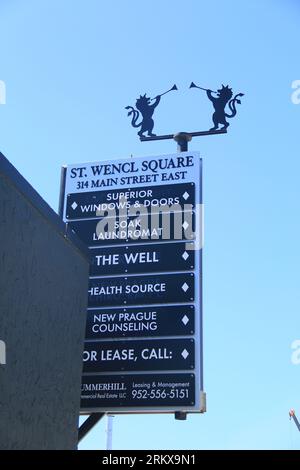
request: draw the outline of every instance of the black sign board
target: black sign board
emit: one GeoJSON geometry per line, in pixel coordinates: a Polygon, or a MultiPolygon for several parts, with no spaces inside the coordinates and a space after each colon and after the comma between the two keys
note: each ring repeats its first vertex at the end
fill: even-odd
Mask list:
{"type": "Polygon", "coordinates": [[[177,273],[175,274],[163,274],[144,276],[119,277],[90,279],[88,295],[88,307],[118,306],[125,305],[141,305],[165,303],[187,303],[194,300],[194,273],[177,273]]]}
{"type": "Polygon", "coordinates": [[[179,374],[163,374],[121,375],[109,376],[105,375],[97,376],[93,375],[83,376],[82,380],[81,395],[81,409],[86,410],[96,408],[103,408],[106,412],[109,408],[120,407],[144,407],[142,408],[157,406],[193,406],[195,403],[195,378],[194,374],[179,374]]]}
{"type": "Polygon", "coordinates": [[[180,206],[191,205],[190,209],[194,208],[195,202],[195,187],[194,183],[186,183],[184,184],[178,184],[159,186],[138,187],[133,189],[129,188],[105,191],[98,190],[98,191],[87,192],[68,194],[66,204],[66,218],[70,220],[75,219],[95,218],[99,215],[106,215],[103,211],[117,211],[127,209],[132,206],[150,208],[151,206],[152,212],[156,208],[164,207],[171,208],[172,206],[180,204],[180,206]]]}
{"type": "Polygon", "coordinates": [[[165,243],[116,247],[110,247],[90,250],[91,257],[90,272],[90,276],[105,276],[111,274],[135,273],[184,271],[194,269],[194,258],[195,260],[194,245],[192,242],[180,242],[178,243],[165,243]]]}
{"type": "Polygon", "coordinates": [[[103,218],[73,222],[68,223],[69,226],[87,246],[92,247],[106,245],[128,243],[168,241],[185,240],[191,240],[195,239],[195,215],[193,212],[175,213],[168,213],[128,216],[123,219],[115,218],[103,218]]]}
{"type": "Polygon", "coordinates": [[[90,259],[88,302],[82,384],[81,410],[85,413],[102,412],[154,412],[197,411],[204,410],[202,375],[202,258],[201,238],[202,222],[202,162],[198,152],[184,152],[179,154],[83,163],[66,166],[62,173],[60,212],[64,220],[88,248],[90,259]]]}
{"type": "Polygon", "coordinates": [[[96,373],[110,371],[145,371],[168,370],[179,370],[194,369],[195,363],[194,339],[167,339],[161,340],[151,339],[150,341],[146,340],[136,340],[128,341],[124,340],[109,342],[111,341],[99,342],[86,342],[83,357],[83,372],[86,373],[92,372],[96,373]]]}
{"type": "Polygon", "coordinates": [[[169,305],[167,306],[145,306],[138,308],[120,308],[98,309],[88,310],[86,329],[86,339],[120,338],[124,337],[179,336],[190,335],[194,334],[195,321],[194,318],[194,305],[185,305],[179,306],[169,305]]]}

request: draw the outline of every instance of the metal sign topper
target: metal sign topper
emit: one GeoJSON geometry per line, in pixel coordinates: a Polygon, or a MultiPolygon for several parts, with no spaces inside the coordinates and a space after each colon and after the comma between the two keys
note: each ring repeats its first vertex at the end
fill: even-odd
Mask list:
{"type": "MultiPolygon", "coordinates": [[[[214,109],[212,119],[214,126],[207,131],[203,131],[188,133],[189,139],[184,140],[189,140],[194,136],[198,136],[214,134],[221,134],[226,133],[230,124],[226,119],[235,117],[237,113],[236,105],[241,103],[240,98],[245,95],[241,92],[233,96],[233,91],[228,85],[221,88],[216,91],[198,86],[192,81],[189,88],[196,88],[205,91],[209,100],[212,102],[214,109]],[[228,107],[230,114],[228,114],[226,107],[228,107]],[[219,128],[220,124],[223,127],[219,128]]],[[[140,96],[136,101],[135,108],[132,106],[126,106],[125,109],[128,110],[128,116],[132,116],[131,125],[135,128],[141,128],[137,133],[141,141],[171,139],[175,138],[173,134],[163,135],[158,136],[153,133],[154,125],[153,115],[156,108],[160,102],[162,96],[170,92],[178,89],[175,83],[172,88],[154,98],[147,97],[146,93],[140,96]],[[140,119],[140,122],[136,122],[140,119]]]]}
{"type": "Polygon", "coordinates": [[[148,137],[156,137],[156,134],[153,134],[154,123],[153,116],[154,111],[160,102],[162,96],[170,92],[178,89],[175,83],[172,88],[154,98],[147,97],[145,92],[143,96],[141,95],[136,101],[136,110],[133,106],[128,106],[124,109],[130,110],[128,112],[128,116],[132,116],[131,125],[136,128],[142,127],[138,133],[141,139],[146,136],[142,135],[147,131],[148,137]],[[141,114],[141,120],[138,124],[137,121],[139,118],[141,114]],[[150,101],[154,101],[153,105],[150,101]]]}

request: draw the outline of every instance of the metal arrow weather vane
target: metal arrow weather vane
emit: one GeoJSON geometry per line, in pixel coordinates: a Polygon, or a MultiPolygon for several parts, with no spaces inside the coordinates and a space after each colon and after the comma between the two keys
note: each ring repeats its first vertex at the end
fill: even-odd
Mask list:
{"type": "Polygon", "coordinates": [[[235,117],[237,113],[236,105],[241,104],[240,98],[245,94],[239,93],[233,96],[233,91],[228,85],[221,88],[216,91],[198,86],[192,81],[189,88],[196,88],[205,91],[209,100],[212,102],[214,109],[212,119],[214,126],[208,130],[195,132],[184,133],[163,135],[157,135],[153,133],[154,125],[153,115],[156,108],[160,102],[162,96],[170,92],[178,89],[175,83],[170,89],[154,98],[147,97],[146,93],[140,96],[136,101],[135,108],[132,106],[128,106],[124,109],[128,110],[128,116],[132,116],[131,125],[135,128],[141,128],[137,133],[141,141],[159,140],[168,139],[174,139],[178,142],[183,141],[189,141],[192,137],[216,134],[222,134],[227,133],[227,129],[230,124],[226,119],[235,117]],[[220,124],[223,127],[219,128],[220,124]]]}

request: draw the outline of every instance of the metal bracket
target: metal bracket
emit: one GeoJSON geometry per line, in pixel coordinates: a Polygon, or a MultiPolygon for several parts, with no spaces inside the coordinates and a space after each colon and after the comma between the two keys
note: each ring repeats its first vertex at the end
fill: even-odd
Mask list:
{"type": "Polygon", "coordinates": [[[79,428],[78,431],[78,443],[82,440],[95,425],[105,416],[105,413],[92,413],[84,422],[79,428]]]}
{"type": "MultiPolygon", "coordinates": [[[[224,129],[219,129],[221,130],[212,130],[195,132],[183,133],[188,135],[191,137],[205,136],[222,134],[226,134],[228,130],[224,129]]],[[[147,141],[166,140],[170,139],[174,139],[174,135],[174,134],[167,134],[169,135],[160,135],[156,136],[144,137],[145,136],[140,137],[140,141],[144,142],[147,141]]],[[[178,135],[179,134],[175,134],[176,135],[178,135]]]]}
{"type": "Polygon", "coordinates": [[[200,413],[205,413],[207,411],[206,402],[206,393],[202,391],[200,397],[201,408],[200,409],[200,413]]]}

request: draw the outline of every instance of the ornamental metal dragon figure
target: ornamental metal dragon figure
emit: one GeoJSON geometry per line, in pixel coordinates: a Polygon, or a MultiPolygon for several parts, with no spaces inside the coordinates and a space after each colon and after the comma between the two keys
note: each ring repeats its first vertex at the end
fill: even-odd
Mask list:
{"type": "Polygon", "coordinates": [[[142,135],[146,132],[149,137],[153,137],[157,135],[153,133],[154,123],[153,116],[155,108],[157,107],[160,102],[161,97],[171,91],[179,89],[175,84],[172,88],[154,98],[147,97],[146,93],[138,98],[136,102],[136,110],[133,106],[128,106],[124,109],[130,110],[128,112],[128,116],[132,116],[131,125],[136,128],[141,128],[138,134],[140,138],[146,136],[142,135]],[[137,121],[141,116],[141,120],[138,124],[137,121]],[[150,101],[154,101],[152,105],[150,101]]]}
{"type": "Polygon", "coordinates": [[[215,111],[212,116],[214,126],[209,130],[212,131],[218,130],[220,124],[224,125],[220,130],[226,130],[230,124],[227,122],[226,118],[233,118],[237,113],[236,104],[242,104],[239,98],[245,95],[242,93],[238,93],[232,98],[233,94],[232,89],[227,86],[222,85],[222,88],[215,91],[197,86],[193,81],[189,88],[197,88],[206,91],[207,96],[212,103],[215,111]],[[227,103],[231,114],[227,114],[225,110],[227,103]],[[214,93],[217,96],[213,96],[214,93]]]}

